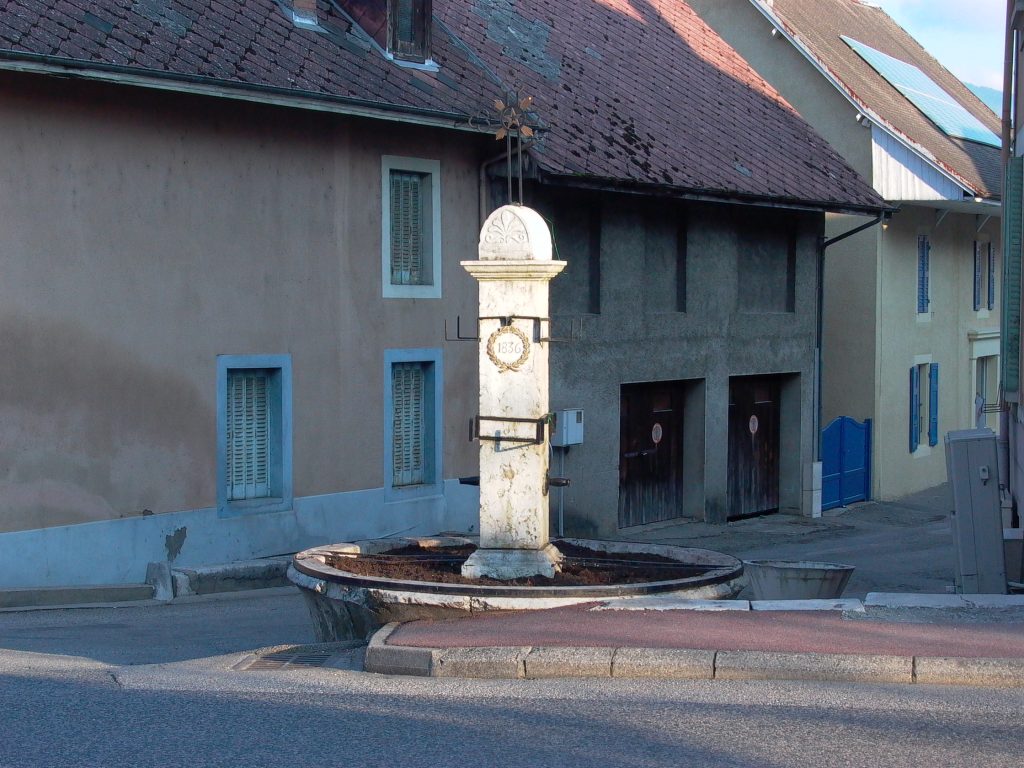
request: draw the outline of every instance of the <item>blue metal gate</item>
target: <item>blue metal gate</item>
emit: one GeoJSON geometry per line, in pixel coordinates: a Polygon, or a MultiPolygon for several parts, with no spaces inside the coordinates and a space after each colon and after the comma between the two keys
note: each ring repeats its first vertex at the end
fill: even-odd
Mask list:
{"type": "Polygon", "coordinates": [[[861,423],[849,417],[838,417],[822,431],[822,509],[825,510],[868,499],[870,495],[871,439],[872,433],[870,418],[861,423]]]}

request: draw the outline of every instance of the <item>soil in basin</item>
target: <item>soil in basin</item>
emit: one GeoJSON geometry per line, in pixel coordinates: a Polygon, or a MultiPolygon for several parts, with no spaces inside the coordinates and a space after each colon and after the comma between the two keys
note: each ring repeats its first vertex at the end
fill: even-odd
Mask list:
{"type": "Polygon", "coordinates": [[[461,566],[476,549],[473,545],[450,547],[424,547],[413,544],[375,555],[337,555],[327,558],[327,566],[354,574],[400,580],[478,585],[551,586],[592,586],[663,581],[687,578],[703,574],[709,569],[658,555],[645,553],[601,551],[557,541],[556,546],[563,556],[562,570],[553,577],[536,576],[505,581],[488,578],[468,578],[461,575],[461,566]]]}

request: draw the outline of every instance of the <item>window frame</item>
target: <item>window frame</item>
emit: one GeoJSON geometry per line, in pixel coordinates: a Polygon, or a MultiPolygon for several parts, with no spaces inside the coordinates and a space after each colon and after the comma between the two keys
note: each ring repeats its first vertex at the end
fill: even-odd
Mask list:
{"type": "Polygon", "coordinates": [[[381,161],[381,272],[382,294],[384,298],[438,299],[442,297],[441,176],[440,161],[430,159],[383,155],[381,161]],[[430,230],[424,237],[430,248],[429,261],[431,269],[431,280],[430,284],[408,285],[391,283],[391,234],[392,230],[391,213],[391,171],[420,173],[429,176],[430,212],[428,225],[430,230]]]}
{"type": "Polygon", "coordinates": [[[217,511],[220,516],[234,516],[247,514],[291,511],[294,502],[292,470],[292,372],[290,355],[259,354],[255,355],[217,355],[216,411],[217,415],[217,473],[216,477],[217,511]],[[268,405],[274,415],[271,422],[280,426],[275,431],[271,451],[275,457],[269,496],[236,500],[228,499],[227,477],[228,385],[231,370],[271,370],[271,378],[268,405]]]}
{"type": "Polygon", "coordinates": [[[385,349],[384,360],[384,402],[383,415],[384,427],[383,458],[385,502],[395,502],[439,495],[443,493],[443,358],[443,351],[439,348],[422,348],[418,349],[385,349]],[[394,485],[393,443],[394,439],[393,402],[393,366],[402,363],[418,363],[427,365],[425,381],[425,401],[432,409],[427,415],[425,428],[428,434],[424,436],[424,451],[428,452],[424,470],[424,482],[416,485],[394,485]]]}

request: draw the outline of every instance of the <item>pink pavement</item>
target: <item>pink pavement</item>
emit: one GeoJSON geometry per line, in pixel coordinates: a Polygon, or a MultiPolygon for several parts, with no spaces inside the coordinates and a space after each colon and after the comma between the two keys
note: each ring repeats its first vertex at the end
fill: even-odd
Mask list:
{"type": "Polygon", "coordinates": [[[1024,658],[1024,622],[1000,623],[916,623],[853,618],[847,619],[837,611],[701,611],[690,610],[644,611],[596,611],[589,605],[546,610],[481,614],[466,618],[439,621],[421,620],[402,625],[386,640],[389,645],[435,648],[532,646],[681,648],[723,651],[746,650],[791,653],[823,653],[978,658],[1024,658]]]}

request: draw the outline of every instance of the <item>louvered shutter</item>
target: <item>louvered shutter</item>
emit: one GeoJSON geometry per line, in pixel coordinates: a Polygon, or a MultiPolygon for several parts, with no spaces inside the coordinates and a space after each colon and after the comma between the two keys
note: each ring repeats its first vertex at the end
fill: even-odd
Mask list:
{"type": "Polygon", "coordinates": [[[426,244],[424,214],[425,174],[405,171],[392,170],[390,174],[391,188],[391,282],[395,285],[426,285],[425,262],[426,244]]]}
{"type": "Polygon", "coordinates": [[[425,479],[426,377],[423,363],[399,363],[392,366],[393,433],[392,458],[393,472],[392,485],[399,486],[422,484],[425,479]]]}
{"type": "Polygon", "coordinates": [[[919,444],[920,424],[920,393],[919,370],[916,365],[910,368],[909,375],[910,392],[909,403],[909,447],[911,454],[917,449],[919,444]]]}
{"type": "Polygon", "coordinates": [[[992,243],[988,243],[987,248],[988,279],[987,288],[987,308],[993,311],[995,302],[995,254],[992,243]]]}
{"type": "Polygon", "coordinates": [[[929,254],[930,246],[927,237],[922,235],[918,239],[918,278],[917,309],[918,313],[925,313],[929,311],[929,254]]]}
{"type": "Polygon", "coordinates": [[[1024,189],[1024,157],[1014,157],[1009,160],[1003,200],[1003,292],[1001,346],[1002,391],[1016,398],[1020,388],[1020,345],[1021,299],[1022,219],[1022,193],[1024,189]]]}
{"type": "Polygon", "coordinates": [[[929,367],[929,422],[928,441],[930,446],[936,446],[938,443],[938,407],[939,403],[938,396],[939,364],[935,363],[931,363],[929,367]]]}
{"type": "Polygon", "coordinates": [[[270,442],[271,419],[269,403],[270,391],[268,370],[229,370],[227,414],[227,483],[228,499],[233,500],[266,497],[270,495],[270,473],[271,449],[270,442]]]}
{"type": "Polygon", "coordinates": [[[973,309],[976,311],[980,310],[982,299],[982,267],[981,244],[975,240],[974,245],[974,268],[973,291],[973,309]]]}

